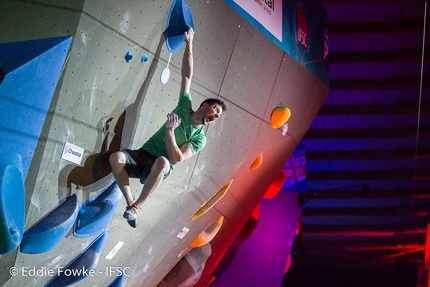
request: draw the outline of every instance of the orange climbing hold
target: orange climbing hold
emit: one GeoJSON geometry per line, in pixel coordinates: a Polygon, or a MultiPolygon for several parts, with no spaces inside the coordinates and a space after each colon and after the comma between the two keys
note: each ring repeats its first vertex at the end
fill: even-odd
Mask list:
{"type": "Polygon", "coordinates": [[[251,170],[257,169],[262,163],[263,157],[261,153],[255,160],[251,166],[250,169],[251,170]]]}
{"type": "Polygon", "coordinates": [[[272,127],[272,128],[277,129],[284,125],[289,119],[291,116],[291,112],[289,108],[285,107],[276,107],[272,112],[271,114],[270,123],[272,127]]]}
{"type": "Polygon", "coordinates": [[[193,248],[202,246],[210,242],[216,235],[220,229],[223,223],[224,217],[225,216],[221,216],[217,221],[212,224],[209,228],[202,232],[198,235],[196,237],[190,244],[187,248],[193,248]]]}
{"type": "Polygon", "coordinates": [[[211,226],[196,236],[192,242],[183,250],[181,252],[177,257],[178,258],[182,257],[185,253],[189,251],[189,249],[200,247],[207,244],[208,243],[214,238],[220,229],[223,223],[224,217],[225,216],[221,216],[218,220],[214,222],[211,226]]]}

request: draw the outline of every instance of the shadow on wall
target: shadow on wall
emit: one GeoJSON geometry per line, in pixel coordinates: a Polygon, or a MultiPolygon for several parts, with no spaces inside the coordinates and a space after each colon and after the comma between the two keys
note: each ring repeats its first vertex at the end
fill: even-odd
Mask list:
{"type": "MultiPolygon", "coordinates": [[[[76,184],[76,189],[81,189],[86,192],[85,199],[90,199],[90,193],[99,189],[95,184],[100,181],[101,185],[105,186],[109,181],[102,181],[100,180],[111,174],[111,168],[109,162],[109,158],[110,154],[124,148],[130,148],[132,140],[132,136],[135,131],[140,111],[151,81],[155,73],[162,47],[165,41],[165,32],[163,32],[155,54],[148,71],[148,74],[139,90],[136,99],[133,103],[126,107],[119,117],[114,127],[113,132],[114,136],[109,144],[109,125],[113,120],[114,110],[109,118],[105,122],[105,118],[101,118],[98,125],[100,131],[98,137],[101,139],[96,143],[96,147],[101,146],[100,151],[89,156],[85,160],[83,166],[67,165],[59,172],[59,186],[58,197],[60,201],[70,196],[72,192],[71,186],[76,184]],[[104,138],[100,144],[103,134],[104,138]]],[[[115,110],[122,106],[123,102],[118,104],[115,110]]]]}

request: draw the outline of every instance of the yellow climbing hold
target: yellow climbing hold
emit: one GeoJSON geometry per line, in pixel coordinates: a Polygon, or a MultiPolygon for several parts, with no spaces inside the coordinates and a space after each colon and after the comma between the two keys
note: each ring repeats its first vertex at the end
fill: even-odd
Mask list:
{"type": "Polygon", "coordinates": [[[233,181],[233,179],[232,179],[216,194],[204,205],[192,216],[191,220],[193,220],[199,217],[204,214],[212,208],[227,192],[231,185],[233,181]]]}

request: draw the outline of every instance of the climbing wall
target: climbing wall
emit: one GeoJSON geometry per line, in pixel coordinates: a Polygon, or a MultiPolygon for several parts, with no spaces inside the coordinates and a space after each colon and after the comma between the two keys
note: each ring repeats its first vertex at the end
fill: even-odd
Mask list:
{"type": "MultiPolygon", "coordinates": [[[[126,204],[122,198],[113,210],[100,242],[100,234],[83,237],[74,236],[73,227],[65,233],[64,238],[50,250],[39,254],[30,254],[18,249],[1,256],[0,284],[4,286],[42,286],[53,280],[59,271],[78,259],[95,264],[95,273],[77,280],[75,286],[107,286],[123,271],[127,271],[123,286],[157,286],[181,258],[177,256],[202,232],[224,215],[224,222],[212,245],[212,253],[222,254],[234,239],[285,162],[303,137],[329,91],[327,87],[222,1],[187,0],[187,5],[191,7],[196,33],[194,43],[194,75],[191,91],[194,109],[206,98],[220,98],[228,104],[228,111],[214,124],[206,128],[208,144],[200,153],[175,167],[174,171],[146,201],[139,213],[138,229],[131,229],[122,216],[126,204]],[[270,113],[280,102],[292,110],[288,132],[284,137],[280,130],[270,127],[270,113]],[[191,216],[231,180],[232,184],[225,196],[208,212],[192,221],[191,216]],[[248,169],[259,154],[265,156],[262,165],[256,171],[248,169]],[[96,247],[97,258],[80,257],[91,246],[96,247]],[[112,257],[105,258],[119,242],[120,247],[112,257]]],[[[177,104],[180,85],[180,72],[183,49],[171,56],[162,37],[172,0],[118,2],[109,0],[60,2],[52,0],[16,1],[3,0],[0,4],[0,44],[4,43],[72,36],[72,41],[38,139],[25,181],[25,228],[27,232],[59,208],[72,196],[76,196],[79,208],[100,195],[113,180],[107,162],[109,152],[124,148],[138,148],[165,122],[166,116],[177,104]],[[62,159],[67,143],[83,149],[82,159],[78,164],[62,159]],[[171,71],[170,79],[164,86],[160,81],[160,74],[168,64],[171,71]]],[[[138,180],[131,179],[132,193],[137,197],[142,187],[138,180]]],[[[68,209],[70,216],[79,216],[72,210],[68,209]]],[[[208,260],[213,265],[218,258],[208,260]]],[[[107,206],[105,201],[98,206],[107,206]]]]}

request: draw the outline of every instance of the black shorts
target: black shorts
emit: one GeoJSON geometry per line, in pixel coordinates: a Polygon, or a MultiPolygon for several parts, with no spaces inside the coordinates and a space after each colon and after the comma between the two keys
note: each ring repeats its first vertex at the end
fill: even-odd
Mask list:
{"type": "MultiPolygon", "coordinates": [[[[148,176],[155,161],[158,158],[147,151],[141,148],[137,150],[124,149],[126,150],[121,150],[124,154],[126,158],[126,164],[125,168],[130,178],[139,178],[141,183],[143,184],[148,176]]],[[[163,180],[170,174],[170,170],[164,175],[163,180]]]]}

